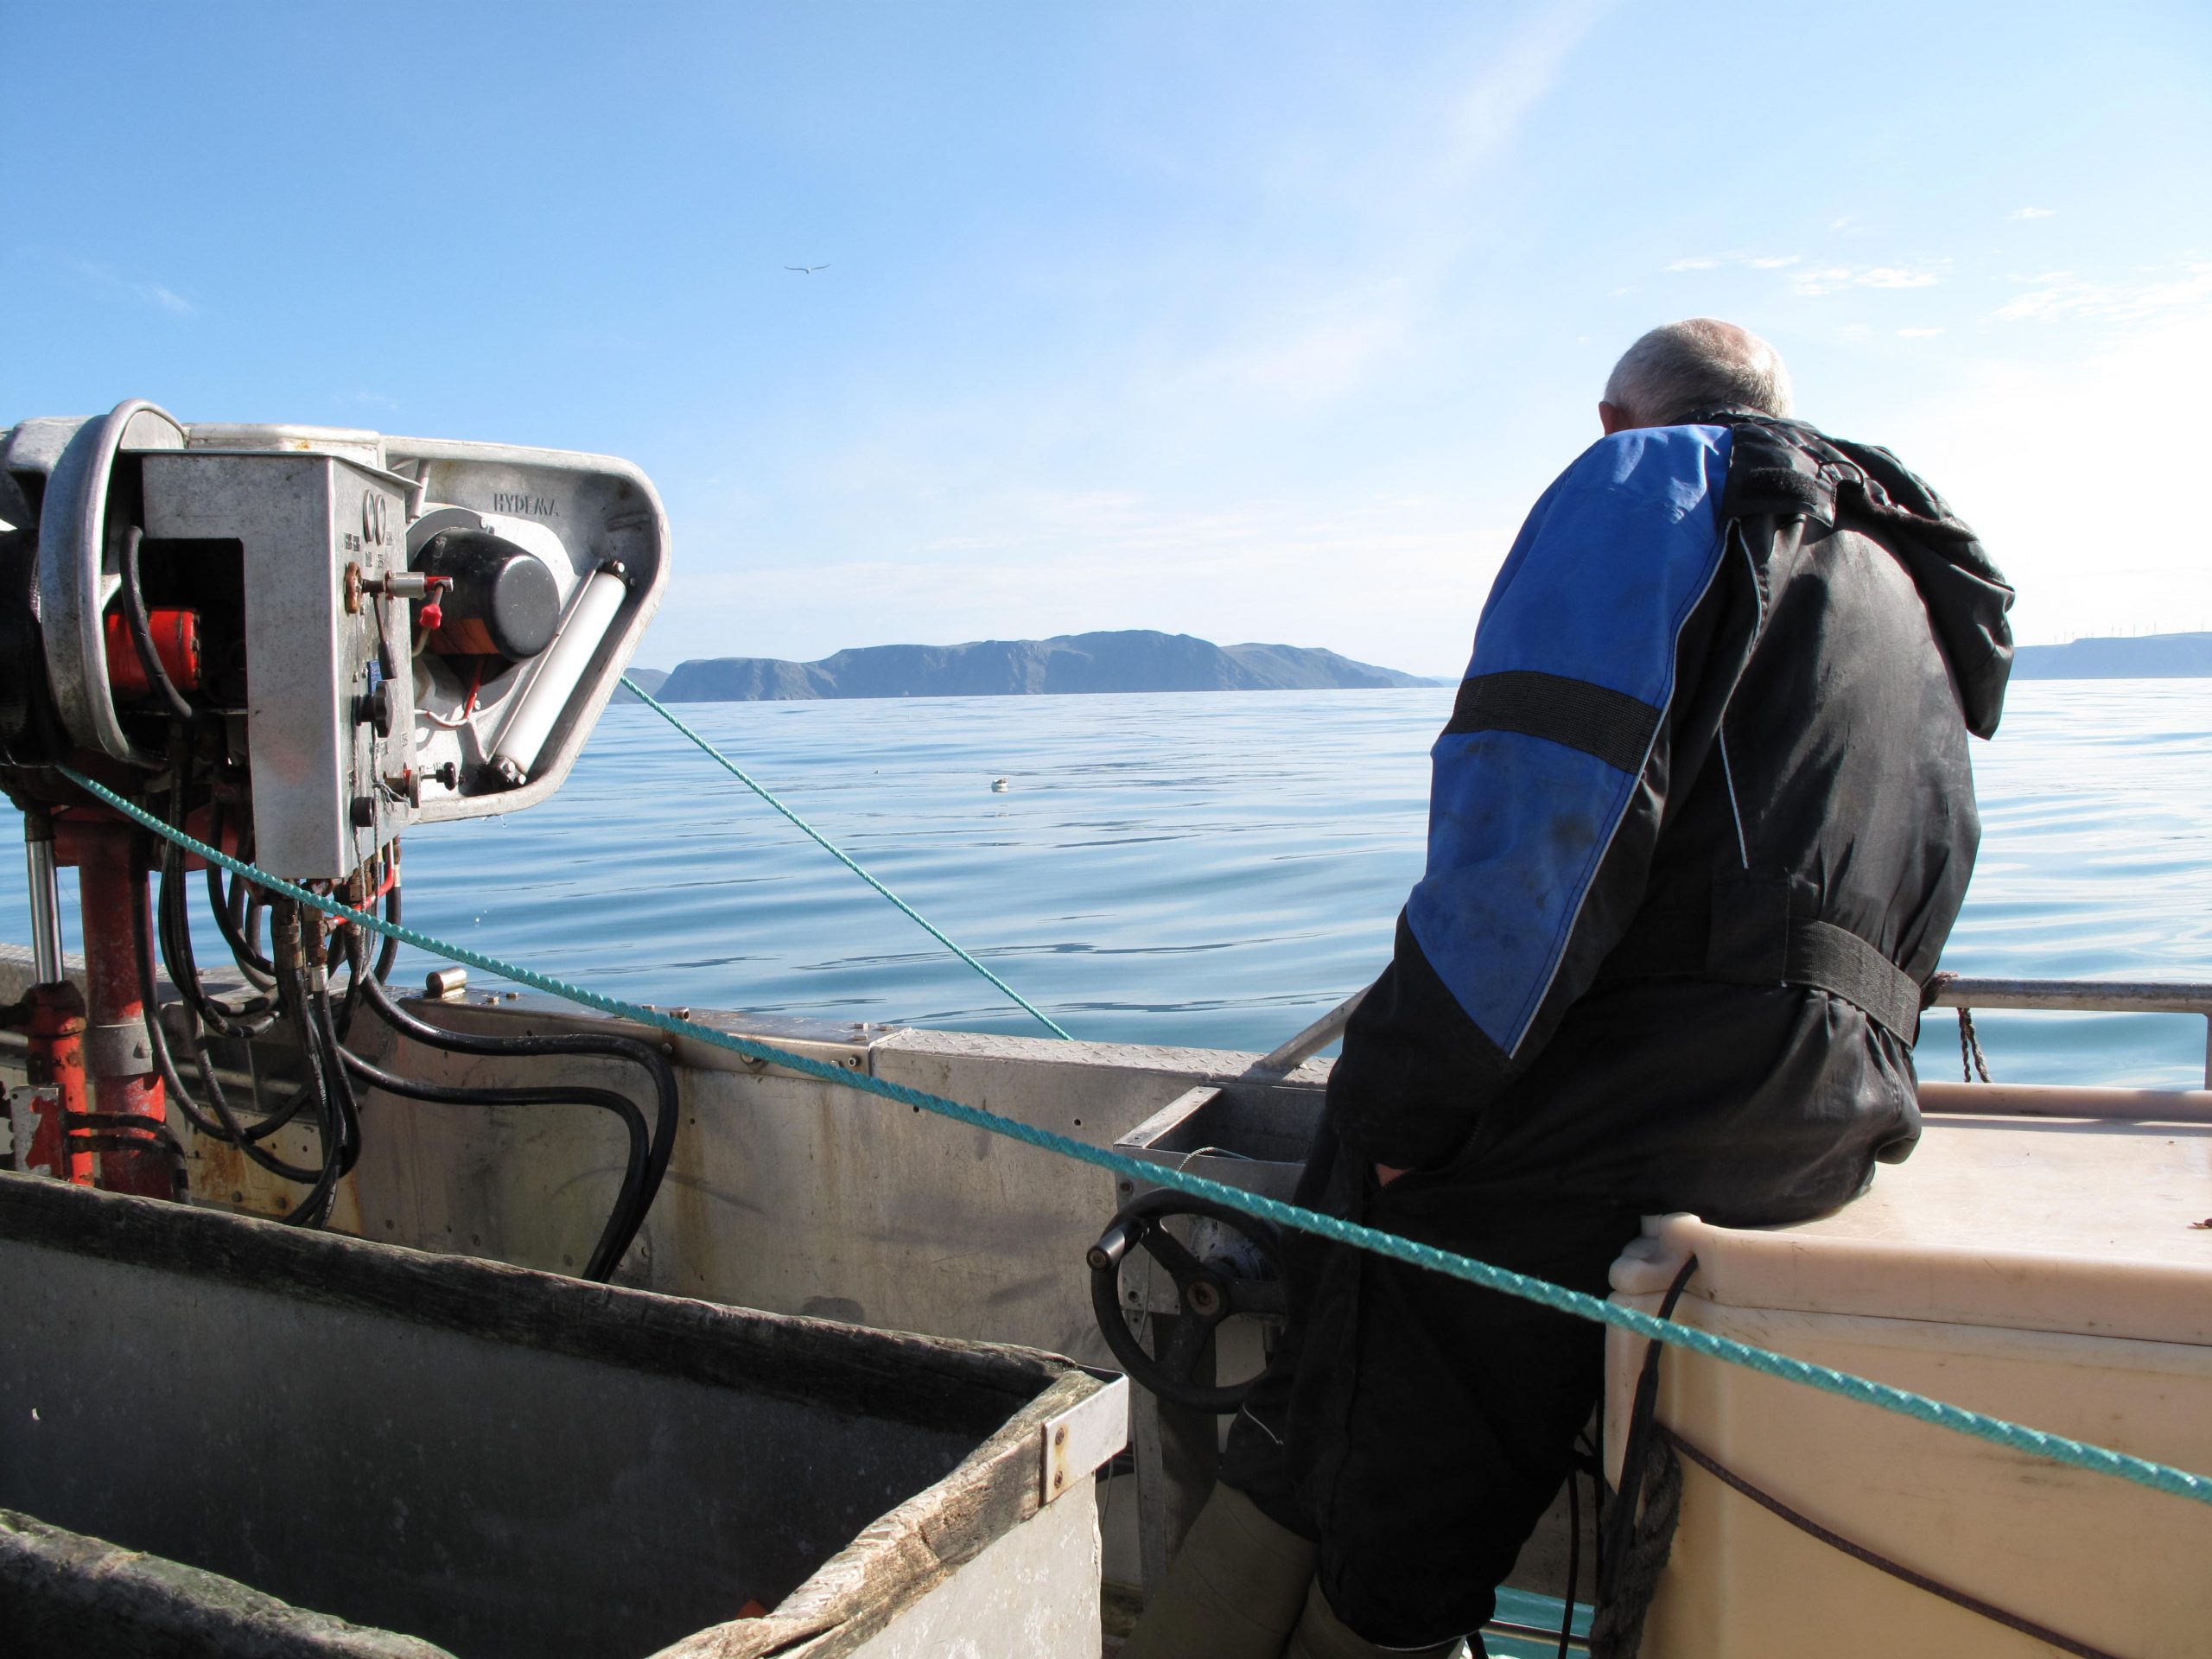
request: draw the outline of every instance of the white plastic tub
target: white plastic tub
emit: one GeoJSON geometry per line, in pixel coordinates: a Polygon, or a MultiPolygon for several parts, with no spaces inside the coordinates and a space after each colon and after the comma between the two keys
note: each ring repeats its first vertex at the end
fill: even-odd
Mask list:
{"type": "MultiPolygon", "coordinates": [[[[2202,1472],[2212,1472],[2212,1232],[2191,1225],[2212,1216],[2212,1126],[1966,1117],[1934,1122],[1910,1163],[1882,1171],[1871,1193],[1833,1217],[1794,1228],[1755,1231],[1712,1228],[1691,1216],[1656,1218],[1612,1274],[1618,1300],[1650,1311],[1688,1254],[1700,1266],[1675,1313],[1681,1322],[2052,1432],[2202,1472]]],[[[1840,1535],[1967,1594],[2124,1659],[2212,1653],[2212,1508],[2059,1465],[1701,1357],[1670,1350],[1662,1362],[1657,1419],[1744,1479],[1840,1535]]],[[[2056,1649],[1864,1565],[1787,1523],[1686,1459],[1680,1522],[1645,1630],[1645,1659],[1886,1659],[2046,1655],[2056,1649]]],[[[1607,1456],[1616,1482],[1643,1342],[1610,1333],[1607,1456]]]]}

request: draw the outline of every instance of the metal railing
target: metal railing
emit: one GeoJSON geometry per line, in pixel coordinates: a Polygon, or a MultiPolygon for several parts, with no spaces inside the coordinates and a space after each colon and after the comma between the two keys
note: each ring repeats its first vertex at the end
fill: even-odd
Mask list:
{"type": "Polygon", "coordinates": [[[1933,1007],[1980,1010],[2023,1010],[2119,1013],[2176,1013],[2198,1015],[2207,1020],[2204,1086],[2212,1090],[2212,984],[2177,982],[2020,979],[1960,976],[1943,978],[1938,984],[1933,1007]]]}

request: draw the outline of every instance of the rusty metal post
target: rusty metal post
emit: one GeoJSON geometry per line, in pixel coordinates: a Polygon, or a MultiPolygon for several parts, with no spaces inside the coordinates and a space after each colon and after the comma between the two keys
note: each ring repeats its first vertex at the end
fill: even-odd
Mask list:
{"type": "MultiPolygon", "coordinates": [[[[73,821],[62,851],[79,868],[88,1005],[84,1056],[101,1118],[130,1117],[161,1124],[167,1116],[163,1085],[155,1070],[146,1032],[135,955],[137,926],[149,924],[149,885],[134,849],[134,830],[123,822],[73,821]]],[[[151,1141],[145,1149],[109,1147],[99,1153],[101,1185],[109,1190],[162,1198],[174,1194],[169,1159],[162,1146],[151,1141]]]]}

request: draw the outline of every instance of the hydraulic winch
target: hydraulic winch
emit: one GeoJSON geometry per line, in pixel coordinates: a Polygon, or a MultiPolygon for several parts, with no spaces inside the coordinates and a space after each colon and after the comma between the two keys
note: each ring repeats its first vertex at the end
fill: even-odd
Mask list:
{"type": "Polygon", "coordinates": [[[517,1096],[596,1105],[625,1118],[632,1165],[593,1266],[607,1272],[650,1201],[673,1126],[673,1086],[658,1049],[626,1039],[541,1039],[634,1060],[652,1071],[664,1122],[653,1132],[626,1095],[575,1087],[465,1090],[383,1074],[346,1046],[352,1018],[365,1004],[417,1041],[453,1047],[464,1039],[407,1016],[384,988],[394,950],[216,868],[205,870],[209,912],[237,976],[218,995],[195,962],[186,876],[204,867],[89,798],[66,773],[89,777],[172,825],[289,882],[397,918],[401,834],[414,823],[504,813],[546,799],[569,772],[661,599],[669,572],[667,519],[650,481],[628,462],[591,455],[303,426],[190,423],[133,400],[96,419],[28,419],[0,436],[0,784],[26,818],[35,981],[8,1021],[29,1038],[29,1084],[10,1096],[13,1167],[139,1194],[184,1196],[189,1178],[181,1130],[214,1139],[307,1191],[289,1217],[319,1224],[360,1143],[357,1082],[429,1099],[517,1096]],[[304,1083],[277,1102],[232,1103],[207,1047],[251,1039],[285,1027],[302,1058],[304,1083]],[[57,868],[78,868],[86,965],[81,993],[63,966],[57,868]],[[279,1156],[271,1137],[296,1121],[314,1130],[310,1156],[279,1156]]]}

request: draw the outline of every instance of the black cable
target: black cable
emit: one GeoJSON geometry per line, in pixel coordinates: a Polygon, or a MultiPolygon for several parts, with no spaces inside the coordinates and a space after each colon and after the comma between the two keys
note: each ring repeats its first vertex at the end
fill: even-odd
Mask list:
{"type": "Polygon", "coordinates": [[[156,907],[162,963],[179,994],[204,1025],[220,1036],[249,1038],[266,1030],[275,1019],[274,984],[233,1007],[207,992],[200,976],[183,890],[186,880],[181,851],[172,845],[164,851],[156,907]]]}
{"type": "Polygon", "coordinates": [[[330,1073],[340,1065],[322,1049],[320,1027],[313,1014],[313,999],[302,950],[299,908],[294,900],[280,900],[272,906],[272,955],[278,969],[280,1009],[294,1027],[306,1066],[308,1089],[315,1111],[323,1156],[322,1166],[306,1198],[283,1220],[289,1224],[318,1228],[327,1221],[334,1199],[344,1135],[331,1084],[330,1073]]]}
{"type": "Polygon", "coordinates": [[[372,976],[362,987],[370,1006],[395,1030],[423,1044],[450,1052],[505,1058],[594,1055],[624,1059],[644,1067],[652,1077],[657,1100],[656,1119],[643,1180],[612,1262],[619,1262],[649,1212],[668,1166],[681,1110],[675,1070],[666,1056],[648,1042],[607,1033],[577,1033],[513,1037],[486,1037],[452,1031],[420,1020],[399,1006],[385,986],[372,976]]]}
{"type": "Polygon", "coordinates": [[[1664,1424],[1654,1424],[1655,1433],[1669,1446],[1729,1487],[1817,1541],[1901,1581],[2079,1659],[2116,1659],[2112,1654],[1987,1602],[1906,1566],[1831,1530],[1737,1474],[1664,1424]]]}
{"type": "MultiPolygon", "coordinates": [[[[175,842],[164,841],[157,908],[158,936],[163,961],[173,983],[201,1021],[223,1036],[251,1036],[267,1027],[274,1004],[268,996],[254,996],[234,1010],[207,994],[199,977],[184,893],[184,851],[175,842]]],[[[181,828],[186,821],[190,768],[188,734],[179,727],[173,739],[170,755],[172,777],[168,822],[181,828]]]]}
{"type": "MultiPolygon", "coordinates": [[[[385,920],[397,927],[401,918],[400,878],[400,851],[398,841],[395,840],[390,845],[388,855],[391,862],[391,883],[385,894],[384,909],[385,920]]],[[[380,983],[388,981],[399,949],[399,940],[389,933],[383,938],[373,976],[380,983]]]]}
{"type": "MultiPolygon", "coordinates": [[[[1648,1340],[1626,1428],[1620,1488],[1613,1494],[1600,1538],[1596,1602],[1602,1607],[1616,1601],[1620,1576],[1628,1570],[1637,1534],[1639,1500],[1654,1425],[1662,1344],[1648,1340]]],[[[1678,1302],[1700,1264],[1694,1253],[1685,1259],[1663,1296],[1657,1316],[1662,1320],[1671,1319],[1678,1302]]],[[[1642,1611],[1634,1614],[1639,1630],[1642,1611]]]]}
{"type": "Polygon", "coordinates": [[[635,1230],[629,1223],[645,1176],[650,1142],[644,1115],[629,1097],[614,1090],[577,1085],[517,1088],[464,1087],[435,1084],[397,1076],[346,1050],[340,1051],[346,1068],[356,1077],[387,1093],[441,1104],[515,1106],[589,1104],[613,1113],[622,1120],[628,1135],[629,1149],[623,1181],[600,1238],[586,1266],[583,1277],[603,1282],[613,1273],[635,1230]]]}
{"type": "Polygon", "coordinates": [[[268,894],[257,885],[238,877],[236,885],[245,890],[241,925],[243,936],[251,950],[260,952],[259,943],[266,929],[268,894]]]}
{"type": "MultiPolygon", "coordinates": [[[[610,1276],[643,1219],[640,1205],[651,1156],[651,1141],[644,1115],[629,1097],[617,1091],[580,1085],[514,1088],[448,1085],[410,1079],[386,1071],[333,1041],[346,1072],[390,1093],[438,1103],[474,1105],[526,1105],[588,1104],[615,1114],[623,1122],[629,1144],[623,1179],[598,1243],[587,1262],[583,1276],[601,1282],[610,1276]]],[[[381,988],[382,974],[372,977],[367,970],[365,942],[360,929],[348,927],[346,948],[351,972],[345,1002],[346,1019],[372,982],[381,988]]],[[[397,921],[391,901],[397,889],[387,893],[387,916],[397,921]]],[[[327,1027],[327,1035],[334,1039],[336,1032],[327,1027]]]]}
{"type": "MultiPolygon", "coordinates": [[[[231,875],[226,893],[222,868],[210,861],[206,871],[209,907],[236,963],[249,982],[265,990],[274,986],[274,964],[259,952],[245,925],[248,885],[239,877],[231,875]]],[[[221,848],[225,814],[220,796],[211,793],[208,843],[221,848]]],[[[252,934],[258,933],[258,909],[254,912],[252,934]]]]}
{"type": "Polygon", "coordinates": [[[250,1131],[241,1126],[220,1084],[207,1052],[188,1020],[187,1039],[217,1121],[212,1122],[201,1113],[179,1072],[161,1020],[152,949],[141,906],[132,906],[139,988],[151,1053],[168,1096],[195,1132],[218,1142],[235,1146],[262,1167],[286,1179],[310,1184],[320,1179],[320,1169],[293,1165],[261,1147],[257,1142],[295,1117],[308,1097],[304,1088],[280,1118],[271,1117],[250,1131]]]}
{"type": "MultiPolygon", "coordinates": [[[[362,986],[371,976],[364,931],[348,923],[336,923],[334,932],[343,931],[346,959],[349,973],[344,1001],[336,1019],[335,1030],[341,1042],[349,1039],[353,1024],[363,995],[362,986]]],[[[374,976],[380,982],[389,976],[388,950],[380,954],[374,976]]],[[[386,903],[387,917],[391,916],[391,906],[386,903]]],[[[385,942],[387,945],[393,944],[387,936],[385,942]]]]}
{"type": "Polygon", "coordinates": [[[335,1027],[331,1001],[327,986],[316,986],[310,994],[311,1011],[323,1052],[336,1063],[332,1068],[329,1079],[340,1138],[333,1160],[339,1178],[349,1174],[358,1163],[361,1145],[359,1103],[345,1060],[346,1054],[335,1027]]]}
{"type": "Polygon", "coordinates": [[[161,660],[151,635],[150,624],[140,583],[139,556],[143,531],[135,524],[128,527],[122,549],[120,595],[127,623],[142,668],[150,685],[159,692],[175,718],[189,725],[197,714],[175,686],[161,660]]]}
{"type": "Polygon", "coordinates": [[[144,1113],[65,1112],[63,1118],[63,1133],[69,1149],[92,1151],[162,1152],[168,1169],[173,1198],[181,1202],[189,1199],[189,1175],[183,1147],[166,1122],[144,1113]]]}

